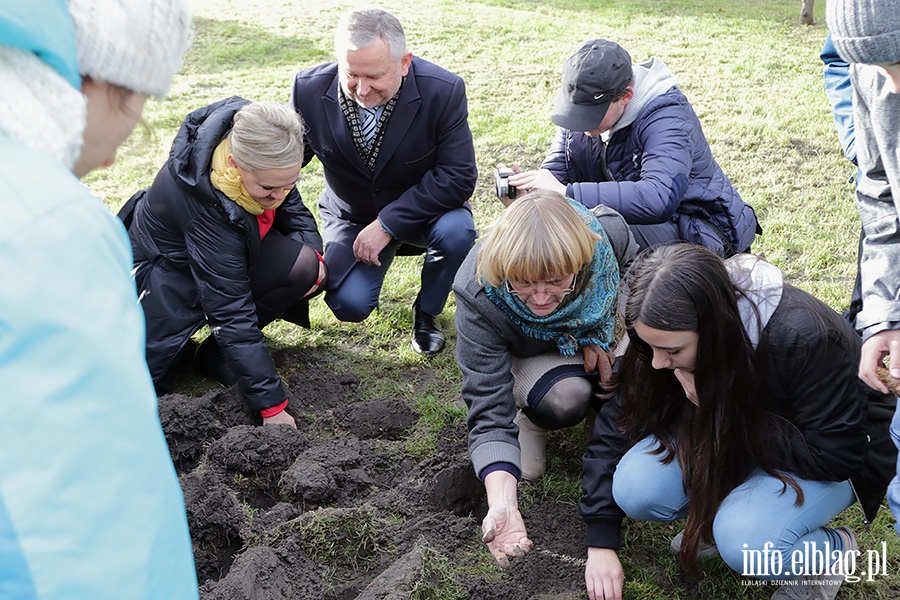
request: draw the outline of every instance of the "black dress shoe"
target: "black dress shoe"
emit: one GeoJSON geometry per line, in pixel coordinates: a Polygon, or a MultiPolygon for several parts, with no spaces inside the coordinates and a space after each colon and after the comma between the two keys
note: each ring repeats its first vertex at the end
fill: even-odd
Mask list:
{"type": "Polygon", "coordinates": [[[435,326],[435,316],[424,313],[421,309],[417,300],[414,306],[414,329],[412,343],[413,349],[417,352],[426,355],[433,355],[438,353],[444,348],[444,334],[435,326]]]}

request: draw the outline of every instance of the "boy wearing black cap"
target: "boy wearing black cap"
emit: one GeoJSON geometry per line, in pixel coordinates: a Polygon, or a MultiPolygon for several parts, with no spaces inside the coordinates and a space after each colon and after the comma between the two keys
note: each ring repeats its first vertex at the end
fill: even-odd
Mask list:
{"type": "MultiPolygon", "coordinates": [[[[857,159],[860,173],[856,194],[862,229],[860,267],[862,310],[857,316],[856,325],[864,337],[859,373],[861,379],[872,388],[887,394],[890,377],[900,380],[900,0],[830,0],[827,5],[826,19],[836,50],[851,66],[857,159]],[[884,356],[890,356],[888,370],[881,369],[884,356]]],[[[900,480],[894,478],[887,491],[888,504],[895,517],[900,521],[900,480]]],[[[900,439],[900,410],[897,411],[891,427],[894,440],[900,439]]],[[[900,536],[900,523],[894,526],[900,536]]]]}
{"type": "Polygon", "coordinates": [[[525,191],[535,188],[555,190],[590,207],[602,204],[622,213],[641,248],[679,240],[704,245],[723,257],[748,250],[760,229],[753,209],[743,201],[713,157],[698,120],[685,95],[678,89],[678,80],[658,57],[642,64],[633,64],[629,53],[617,43],[601,38],[582,43],[563,65],[562,85],[550,119],[559,127],[550,151],[539,170],[510,175],[509,184],[525,191]]]}

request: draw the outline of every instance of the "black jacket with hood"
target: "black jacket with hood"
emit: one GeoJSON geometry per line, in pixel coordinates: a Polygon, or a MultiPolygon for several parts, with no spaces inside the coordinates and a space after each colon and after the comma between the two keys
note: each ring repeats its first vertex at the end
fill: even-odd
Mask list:
{"type": "MultiPolygon", "coordinates": [[[[149,189],[134,194],[120,214],[128,228],[134,254],[136,283],[147,323],[147,360],[155,383],[164,377],[191,335],[207,323],[237,378],[245,399],[253,409],[261,410],[284,402],[286,395],[259,327],[248,274],[261,243],[258,219],[212,186],[210,175],[212,153],[232,127],[234,114],[249,101],[235,96],[194,111],[187,116],[173,142],[170,157],[149,189]]],[[[321,251],[322,243],[315,219],[294,188],[277,209],[272,229],[321,251]]]]}

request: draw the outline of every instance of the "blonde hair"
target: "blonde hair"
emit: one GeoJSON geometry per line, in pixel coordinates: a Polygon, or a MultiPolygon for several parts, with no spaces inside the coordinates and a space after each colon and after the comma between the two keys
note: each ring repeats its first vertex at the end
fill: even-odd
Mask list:
{"type": "Polygon", "coordinates": [[[299,114],[289,105],[275,102],[251,102],[240,109],[234,116],[232,129],[229,135],[232,156],[239,166],[250,171],[258,171],[293,167],[302,162],[304,154],[303,121],[299,114]]]}
{"type": "Polygon", "coordinates": [[[515,200],[482,236],[482,244],[477,257],[477,275],[491,286],[497,287],[504,281],[538,281],[552,279],[578,272],[593,259],[595,243],[602,238],[590,229],[584,219],[569,204],[565,197],[559,193],[545,190],[533,190],[515,200]]]}

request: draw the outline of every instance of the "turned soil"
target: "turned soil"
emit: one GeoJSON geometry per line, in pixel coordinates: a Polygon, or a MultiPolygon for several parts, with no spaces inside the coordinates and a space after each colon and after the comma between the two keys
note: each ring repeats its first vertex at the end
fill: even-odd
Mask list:
{"type": "MultiPolygon", "coordinates": [[[[424,435],[411,397],[403,396],[369,399],[360,396],[357,376],[334,371],[318,352],[282,350],[272,356],[286,379],[290,411],[299,426],[260,427],[260,417],[248,409],[237,388],[217,389],[198,397],[174,394],[159,398],[159,415],[183,489],[202,600],[521,600],[574,600],[587,598],[584,585],[584,526],[574,503],[540,500],[539,486],[522,484],[523,515],[535,548],[525,557],[513,560],[507,570],[496,566],[480,539],[480,522],[487,510],[483,486],[474,474],[467,454],[465,424],[449,424],[437,435],[437,448],[421,460],[412,460],[406,446],[424,435]]],[[[623,566],[634,579],[634,598],[658,600],[662,597],[721,599],[671,563],[667,542],[679,524],[655,524],[665,529],[648,538],[625,520],[623,566]]],[[[566,477],[580,477],[580,449],[557,446],[553,435],[547,453],[574,458],[563,462],[566,477]]],[[[748,588],[741,597],[769,598],[770,590],[748,588]]],[[[410,378],[434,377],[427,366],[421,366],[410,378]]],[[[399,372],[397,391],[414,389],[399,372]]]]}
{"type": "Polygon", "coordinates": [[[248,409],[236,388],[215,390],[200,397],[172,394],[159,399],[160,417],[184,493],[203,600],[346,599],[412,598],[440,589],[448,597],[487,599],[532,598],[583,598],[583,526],[574,505],[554,502],[536,503],[523,515],[533,526],[534,551],[504,571],[490,567],[489,555],[480,540],[480,521],[486,511],[485,493],[468,460],[464,424],[450,425],[439,433],[437,453],[421,461],[410,460],[404,452],[405,441],[416,434],[418,416],[409,397],[362,399],[357,395],[358,378],[334,371],[308,351],[300,354],[284,351],[274,356],[279,366],[291,365],[287,380],[290,411],[299,427],[260,427],[260,418],[248,409]],[[472,576],[450,574],[449,565],[471,565],[472,576]]]}

